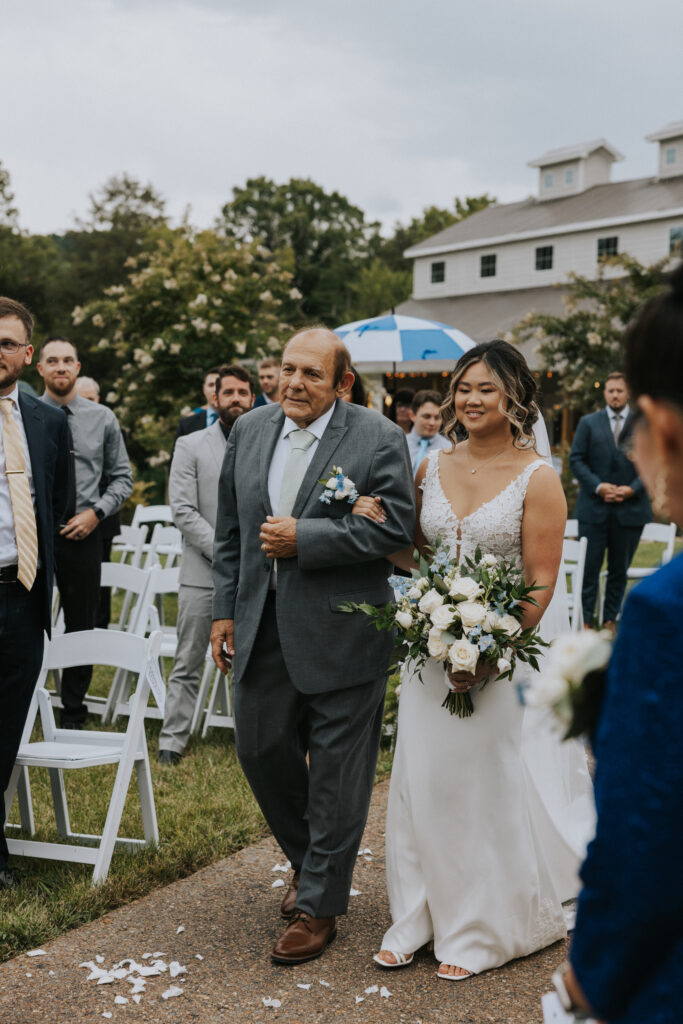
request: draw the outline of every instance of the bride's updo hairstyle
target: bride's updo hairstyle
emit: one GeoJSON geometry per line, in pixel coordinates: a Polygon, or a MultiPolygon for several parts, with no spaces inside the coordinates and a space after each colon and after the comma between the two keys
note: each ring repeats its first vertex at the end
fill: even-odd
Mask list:
{"type": "Polygon", "coordinates": [[[669,290],[651,300],[627,330],[625,337],[625,369],[630,396],[633,403],[642,395],[673,404],[683,414],[683,263],[669,278],[669,290]]]}
{"type": "Polygon", "coordinates": [[[456,364],[451,380],[448,397],[441,407],[444,434],[454,445],[466,435],[465,427],[457,420],[455,409],[455,396],[459,382],[468,369],[473,365],[481,362],[487,367],[492,381],[502,394],[498,410],[509,422],[514,445],[518,448],[536,448],[533,426],[540,414],[537,401],[538,391],[536,382],[520,350],[501,339],[480,344],[466,351],[456,364]]]}

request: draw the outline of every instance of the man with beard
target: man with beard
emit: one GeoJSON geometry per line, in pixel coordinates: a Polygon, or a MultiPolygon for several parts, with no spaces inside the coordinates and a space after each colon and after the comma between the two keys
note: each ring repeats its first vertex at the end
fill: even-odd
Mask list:
{"type": "Polygon", "coordinates": [[[212,556],[217,509],[218,481],[228,436],[235,420],[254,405],[254,391],[250,374],[240,365],[226,365],[219,368],[216,383],[216,400],[219,419],[209,428],[178,438],[170,471],[169,498],[174,522],[183,537],[177,622],[178,640],[175,664],[169,680],[164,723],[160,734],[158,760],[169,767],[178,763],[187,743],[200,680],[204,667],[212,621],[212,556]]]}
{"type": "MultiPolygon", "coordinates": [[[[76,389],[80,365],[75,345],[65,337],[50,337],[41,348],[38,370],[45,384],[44,403],[65,410],[72,437],[75,468],[75,512],[61,528],[55,539],[55,573],[65,619],[66,633],[94,629],[98,618],[102,553],[101,521],[118,511],[133,489],[132,471],[119,424],[111,409],[82,397],[76,389]],[[107,487],[100,494],[100,484],[104,478],[107,487]]],[[[66,668],[62,674],[61,696],[62,704],[61,723],[64,728],[82,728],[87,714],[85,699],[93,673],[91,665],[66,668]]]]}

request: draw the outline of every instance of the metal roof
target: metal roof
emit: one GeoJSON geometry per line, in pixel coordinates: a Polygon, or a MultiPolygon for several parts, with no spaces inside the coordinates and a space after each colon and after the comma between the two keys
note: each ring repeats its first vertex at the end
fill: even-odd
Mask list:
{"type": "Polygon", "coordinates": [[[663,141],[672,138],[683,136],[683,121],[671,122],[662,129],[657,132],[650,134],[645,137],[647,141],[653,142],[658,141],[663,141]]]}
{"type": "Polygon", "coordinates": [[[549,151],[537,158],[528,162],[529,167],[543,167],[565,162],[571,160],[585,158],[600,149],[604,149],[615,161],[623,160],[624,156],[604,138],[581,143],[549,151]]]}

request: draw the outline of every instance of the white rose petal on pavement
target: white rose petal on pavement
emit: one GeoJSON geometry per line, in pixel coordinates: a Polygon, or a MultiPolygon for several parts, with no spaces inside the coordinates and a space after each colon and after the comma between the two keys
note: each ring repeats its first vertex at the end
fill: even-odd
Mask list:
{"type": "Polygon", "coordinates": [[[116,979],[110,973],[105,973],[98,979],[97,983],[98,985],[109,984],[113,983],[116,979]]]}
{"type": "Polygon", "coordinates": [[[291,864],[288,860],[284,865],[276,864],[272,867],[271,872],[286,872],[291,868],[291,864]]]}
{"type": "Polygon", "coordinates": [[[185,927],[181,925],[177,928],[176,933],[176,934],[180,934],[185,931],[185,927]]]}
{"type": "Polygon", "coordinates": [[[380,996],[383,998],[389,998],[392,994],[384,985],[380,990],[380,996]]]}
{"type": "Polygon", "coordinates": [[[321,985],[325,987],[330,987],[330,983],[324,980],[320,979],[319,981],[320,985],[321,985]]]}
{"type": "Polygon", "coordinates": [[[308,983],[298,983],[297,986],[300,989],[306,990],[310,990],[312,984],[308,983]]]}
{"type": "Polygon", "coordinates": [[[187,972],[187,968],[185,966],[181,966],[178,961],[173,961],[169,967],[169,971],[170,977],[174,978],[178,976],[187,972]]]}
{"type": "Polygon", "coordinates": [[[276,879],[272,884],[271,888],[275,888],[284,887],[285,883],[284,880],[280,879],[276,879]]]}
{"type": "Polygon", "coordinates": [[[162,993],[162,998],[166,1000],[183,994],[183,989],[176,986],[170,986],[167,990],[162,993]]]}
{"type": "Polygon", "coordinates": [[[48,972],[49,976],[54,976],[55,972],[52,970],[51,970],[48,972]]]}
{"type": "Polygon", "coordinates": [[[112,1012],[106,1011],[102,1013],[103,1018],[111,1019],[113,1015],[112,1012]]]}
{"type": "Polygon", "coordinates": [[[195,958],[201,961],[205,958],[200,954],[195,954],[195,958]]]}
{"type": "Polygon", "coordinates": [[[379,989],[378,985],[374,985],[367,987],[365,990],[365,994],[368,995],[376,993],[380,990],[379,989]]]}
{"type": "Polygon", "coordinates": [[[356,995],[355,998],[355,1003],[358,1004],[364,1001],[366,997],[356,995]]]}
{"type": "Polygon", "coordinates": [[[118,995],[117,995],[114,1000],[115,1004],[121,1005],[128,1004],[129,1000],[125,997],[118,995]]]}
{"type": "Polygon", "coordinates": [[[26,955],[30,957],[44,956],[46,953],[43,949],[39,949],[28,951],[26,955]]]}
{"type": "Polygon", "coordinates": [[[30,972],[26,972],[26,977],[28,978],[32,978],[32,973],[30,972]]]}
{"type": "Polygon", "coordinates": [[[95,959],[97,963],[101,963],[100,964],[104,962],[104,956],[100,955],[96,955],[95,959]]]}
{"type": "Polygon", "coordinates": [[[138,994],[133,994],[132,997],[134,1001],[136,1004],[140,1002],[142,997],[138,994]]]}
{"type": "Polygon", "coordinates": [[[351,887],[349,895],[353,897],[361,894],[361,891],[351,887]]]}
{"type": "Polygon", "coordinates": [[[262,1000],[264,1006],[269,1007],[277,1008],[281,1006],[281,1001],[278,999],[273,999],[269,997],[263,997],[262,1000]]]}

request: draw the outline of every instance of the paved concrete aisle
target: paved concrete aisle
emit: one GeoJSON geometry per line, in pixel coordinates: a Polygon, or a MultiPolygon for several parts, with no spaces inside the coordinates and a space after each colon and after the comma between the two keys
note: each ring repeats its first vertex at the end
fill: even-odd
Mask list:
{"type": "Polygon", "coordinates": [[[389,918],[384,883],[384,818],[388,783],[376,787],[364,844],[373,854],[359,857],[354,884],[360,893],[352,897],[349,915],[341,921],[338,938],[321,959],[293,968],[272,966],[268,953],[282,927],[278,912],[283,887],[272,888],[273,881],[288,877],[271,869],[285,861],[274,842],[269,839],[43,946],[46,956],[21,956],[0,966],[0,1024],[58,1024],[92,1022],[170,1024],[279,1021],[288,1024],[318,1022],[408,1024],[534,1024],[541,1021],[540,995],[548,989],[551,972],[564,956],[564,943],[462,983],[446,983],[436,979],[434,958],[423,955],[404,971],[382,971],[371,962],[389,918]],[[138,1003],[132,1000],[132,983],[125,977],[99,986],[79,964],[90,960],[105,970],[127,957],[148,966],[156,952],[168,967],[175,961],[187,971],[170,978],[169,971],[147,978],[138,1003]],[[182,994],[163,999],[170,988],[182,988],[182,994]],[[264,1005],[263,999],[280,1001],[280,1005],[264,1005]],[[383,985],[391,995],[381,995],[383,985]]]}

